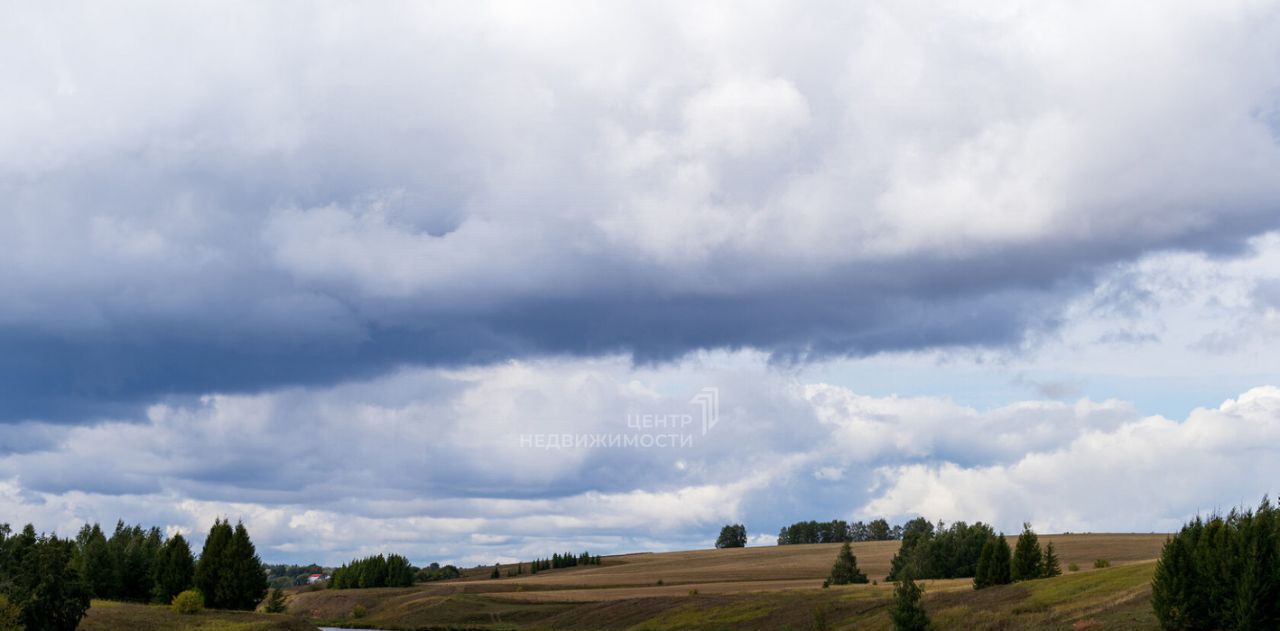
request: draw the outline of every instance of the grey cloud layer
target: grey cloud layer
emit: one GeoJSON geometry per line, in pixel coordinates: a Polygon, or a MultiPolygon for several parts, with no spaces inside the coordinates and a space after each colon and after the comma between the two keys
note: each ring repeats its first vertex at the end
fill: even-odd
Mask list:
{"type": "Polygon", "coordinates": [[[121,516],[198,534],[218,515],[244,517],[269,559],[336,562],[376,550],[400,550],[418,561],[453,560],[473,564],[532,557],[553,549],[587,547],[602,552],[704,547],[725,521],[745,521],[753,533],[766,535],[797,519],[891,517],[984,520],[1010,530],[1029,517],[1046,531],[1167,528],[1224,498],[1260,496],[1274,477],[1280,417],[1280,389],[1256,387],[1215,409],[1196,409],[1185,422],[1141,415],[1124,401],[1024,401],[982,411],[936,397],[869,397],[837,385],[797,381],[768,368],[762,356],[718,356],[636,371],[625,358],[524,362],[456,371],[418,369],[322,390],[215,396],[183,405],[154,406],[140,422],[23,427],[41,443],[0,457],[0,512],[68,533],[85,521],[109,521],[121,516]],[[521,442],[520,434],[635,434],[625,415],[688,413],[688,395],[707,383],[721,387],[721,422],[684,448],[537,448],[521,442]],[[1151,492],[1172,482],[1177,492],[1151,492]],[[1246,448],[1257,458],[1238,458],[1246,448]]]}
{"type": "Polygon", "coordinates": [[[627,8],[479,3],[456,8],[385,4],[376,9],[274,7],[247,3],[210,10],[156,4],[123,15],[106,7],[18,9],[0,30],[0,56],[11,61],[0,102],[0,414],[3,419],[122,416],[165,395],[238,392],[366,378],[404,364],[459,366],[546,354],[630,354],[643,361],[669,359],[700,348],[757,348],[786,360],[947,346],[1015,344],[1030,330],[1053,326],[1066,298],[1090,287],[1099,268],[1165,247],[1230,252],[1247,237],[1280,224],[1276,12],[1248,3],[1008,7],[832,6],[801,14],[778,5],[733,9],[678,3],[627,8]]]}

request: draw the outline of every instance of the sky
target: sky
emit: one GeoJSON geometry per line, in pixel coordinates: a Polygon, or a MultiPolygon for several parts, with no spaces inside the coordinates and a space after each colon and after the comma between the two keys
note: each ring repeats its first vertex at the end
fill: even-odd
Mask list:
{"type": "Polygon", "coordinates": [[[1269,2],[846,2],[354,3],[16,4],[0,28],[0,521],[69,534],[85,521],[145,523],[201,539],[216,516],[245,521],[265,561],[338,563],[377,551],[469,566],[587,549],[598,554],[710,547],[723,523],[745,523],[753,545],[771,545],[780,526],[805,519],[980,520],[1010,532],[1027,520],[1041,531],[1169,531],[1196,514],[1260,501],[1280,472],[1280,8],[1269,2]]]}

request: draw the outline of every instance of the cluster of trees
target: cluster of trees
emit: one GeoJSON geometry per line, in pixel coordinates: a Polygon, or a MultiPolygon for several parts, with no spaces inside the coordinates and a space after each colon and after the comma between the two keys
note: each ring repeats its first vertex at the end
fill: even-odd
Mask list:
{"type": "Polygon", "coordinates": [[[406,587],[414,584],[418,569],[412,566],[406,557],[396,554],[384,555],[380,554],[362,559],[354,560],[334,570],[327,585],[332,589],[368,588],[381,587],[406,587]]]}
{"type": "Polygon", "coordinates": [[[424,582],[453,579],[461,576],[461,571],[455,565],[449,565],[441,566],[438,562],[433,562],[428,566],[418,570],[416,577],[419,582],[424,582]]]}
{"type": "Polygon", "coordinates": [[[807,521],[795,523],[780,530],[777,541],[778,545],[824,543],[879,541],[902,539],[903,526],[890,526],[885,519],[876,519],[869,523],[857,522],[850,524],[842,520],[835,520],[828,522],[807,521]]]}
{"type": "Polygon", "coordinates": [[[179,533],[166,539],[157,527],[148,529],[119,522],[109,538],[98,524],[84,525],[74,539],[61,539],[53,535],[38,535],[31,524],[15,535],[8,524],[0,524],[0,618],[17,617],[26,629],[74,630],[87,609],[91,598],[169,603],[178,593],[196,587],[210,607],[253,610],[267,593],[266,575],[245,527],[240,523],[233,529],[227,521],[216,520],[197,564],[187,541],[179,533]]]}
{"type": "Polygon", "coordinates": [[[948,526],[940,520],[936,525],[921,517],[911,520],[902,526],[902,544],[892,560],[888,580],[897,581],[907,574],[916,579],[936,579],[970,577],[974,576],[982,550],[987,543],[996,538],[996,534],[991,527],[979,522],[970,525],[964,522],[956,522],[948,526]]]}
{"type": "Polygon", "coordinates": [[[246,528],[239,521],[233,529],[228,520],[216,519],[207,537],[198,562],[195,566],[191,581],[202,596],[207,607],[222,609],[253,610],[266,596],[268,589],[267,575],[246,528]]]}
{"type": "Polygon", "coordinates": [[[546,559],[535,559],[531,564],[531,573],[536,573],[540,571],[578,566],[579,565],[601,565],[602,561],[600,556],[593,556],[585,551],[577,556],[571,553],[559,554],[555,554],[551,557],[546,559]]]}
{"type": "Polygon", "coordinates": [[[715,548],[738,548],[745,547],[747,543],[747,532],[743,524],[733,524],[723,526],[715,544],[715,548]]]}
{"type": "Polygon", "coordinates": [[[1027,523],[1012,555],[1002,533],[998,534],[989,526],[981,522],[971,524],[956,522],[948,526],[940,521],[936,525],[923,518],[916,518],[903,525],[902,546],[891,561],[891,569],[887,580],[898,581],[907,576],[916,579],[974,578],[976,589],[1061,574],[1060,563],[1051,543],[1045,549],[1040,547],[1037,536],[1027,523]]]}
{"type": "Polygon", "coordinates": [[[55,631],[74,631],[89,607],[91,592],[76,567],[75,542],[52,535],[38,535],[30,523],[15,535],[8,524],[0,524],[0,618],[11,627],[55,631]]]}
{"type": "Polygon", "coordinates": [[[1265,497],[1256,512],[1234,510],[1226,516],[1215,515],[1205,519],[1197,517],[1166,542],[1152,582],[1152,603],[1162,628],[1174,630],[1212,629],[1280,629],[1280,512],[1265,497]]]}
{"type": "Polygon", "coordinates": [[[311,575],[316,574],[328,575],[332,571],[317,564],[300,565],[286,564],[270,564],[265,566],[268,576],[269,586],[280,588],[304,585],[309,583],[311,575]]]}
{"type": "Polygon", "coordinates": [[[988,541],[982,549],[974,577],[974,587],[978,589],[1020,581],[1057,576],[1061,574],[1060,562],[1057,556],[1052,543],[1043,548],[1039,545],[1038,537],[1028,523],[1024,523],[1024,528],[1015,545],[1012,557],[1003,533],[988,541]]]}

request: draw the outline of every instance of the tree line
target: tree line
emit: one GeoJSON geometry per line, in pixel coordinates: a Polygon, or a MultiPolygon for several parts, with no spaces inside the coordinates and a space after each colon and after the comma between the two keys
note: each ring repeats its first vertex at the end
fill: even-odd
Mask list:
{"type": "Polygon", "coordinates": [[[1217,629],[1232,630],[1280,628],[1280,512],[1265,497],[1256,511],[1234,510],[1225,516],[1215,515],[1190,521],[1166,542],[1156,568],[1152,583],[1152,605],[1163,629],[1178,630],[1217,629]]]}
{"type": "Polygon", "coordinates": [[[877,519],[867,523],[860,521],[850,524],[842,520],[833,520],[829,522],[805,521],[795,523],[780,530],[777,540],[778,545],[852,542],[881,541],[901,539],[903,535],[903,526],[892,526],[884,519],[877,519]]]}
{"type": "Polygon", "coordinates": [[[245,526],[218,519],[213,524],[198,562],[182,534],[166,537],[156,528],[147,529],[118,522],[109,538],[98,524],[85,524],[74,539],[62,539],[53,534],[38,534],[30,523],[15,535],[8,524],[0,524],[0,619],[16,617],[29,629],[74,630],[92,598],[146,602],[170,603],[177,594],[195,587],[209,606],[228,609],[253,609],[266,596],[267,578],[245,526]]]}
{"type": "Polygon", "coordinates": [[[408,587],[414,584],[418,570],[412,566],[406,557],[397,554],[378,555],[355,560],[334,570],[328,584],[328,588],[335,589],[390,587],[408,587]]]}
{"type": "Polygon", "coordinates": [[[537,559],[530,563],[531,573],[555,569],[574,567],[581,565],[601,565],[602,561],[599,555],[594,556],[585,551],[577,555],[571,553],[553,554],[551,558],[537,559]]]}

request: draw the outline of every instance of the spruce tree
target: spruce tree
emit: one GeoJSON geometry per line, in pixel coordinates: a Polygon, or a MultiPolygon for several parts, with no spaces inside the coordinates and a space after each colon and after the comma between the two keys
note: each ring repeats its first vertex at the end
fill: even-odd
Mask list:
{"type": "Polygon", "coordinates": [[[988,577],[989,585],[1004,585],[1012,582],[1011,571],[1011,551],[1002,532],[996,538],[988,577]]]}
{"type": "Polygon", "coordinates": [[[1204,608],[1199,601],[1199,577],[1196,570],[1192,544],[1185,535],[1188,531],[1185,527],[1182,532],[1167,541],[1157,564],[1152,582],[1152,604],[1162,629],[1185,630],[1208,628],[1204,608]]]}
{"type": "Polygon", "coordinates": [[[206,606],[210,608],[228,608],[227,595],[222,585],[224,575],[228,572],[227,565],[228,558],[227,551],[231,544],[233,532],[229,523],[221,519],[215,519],[204,544],[194,575],[194,585],[202,594],[206,606]]]}
{"type": "Polygon", "coordinates": [[[1055,552],[1053,543],[1049,542],[1043,552],[1039,573],[1041,577],[1048,578],[1061,575],[1062,572],[1059,560],[1055,552]]]}
{"type": "Polygon", "coordinates": [[[104,599],[119,599],[120,591],[117,570],[105,536],[99,525],[95,523],[91,526],[87,524],[82,528],[77,538],[77,569],[89,588],[93,597],[104,599]]]}
{"type": "Polygon", "coordinates": [[[1011,566],[1011,577],[1013,581],[1029,580],[1040,577],[1041,563],[1041,552],[1037,536],[1031,528],[1030,523],[1024,523],[1024,529],[1016,544],[1011,566]]]}
{"type": "Polygon", "coordinates": [[[269,588],[269,584],[260,558],[243,523],[237,522],[231,541],[225,551],[227,558],[227,574],[225,580],[220,582],[225,587],[226,607],[231,609],[252,610],[266,597],[269,588]]]}
{"type": "Polygon", "coordinates": [[[195,567],[193,555],[184,537],[179,533],[165,542],[158,553],[154,568],[154,600],[164,604],[169,604],[177,594],[192,587],[195,567]]]}
{"type": "Polygon", "coordinates": [[[846,541],[842,546],[833,565],[829,579],[830,584],[840,585],[847,584],[860,584],[869,582],[867,576],[859,570],[855,557],[852,552],[850,543],[846,541]]]}
{"type": "Polygon", "coordinates": [[[923,590],[912,578],[909,571],[905,571],[894,591],[894,601],[890,609],[890,615],[895,631],[924,631],[930,628],[930,623],[927,613],[923,607],[921,602],[923,590]]]}
{"type": "Polygon", "coordinates": [[[983,546],[979,558],[974,579],[974,585],[975,589],[982,589],[997,584],[993,582],[993,566],[995,562],[995,547],[998,545],[1004,545],[1003,541],[991,536],[983,546]]]}

